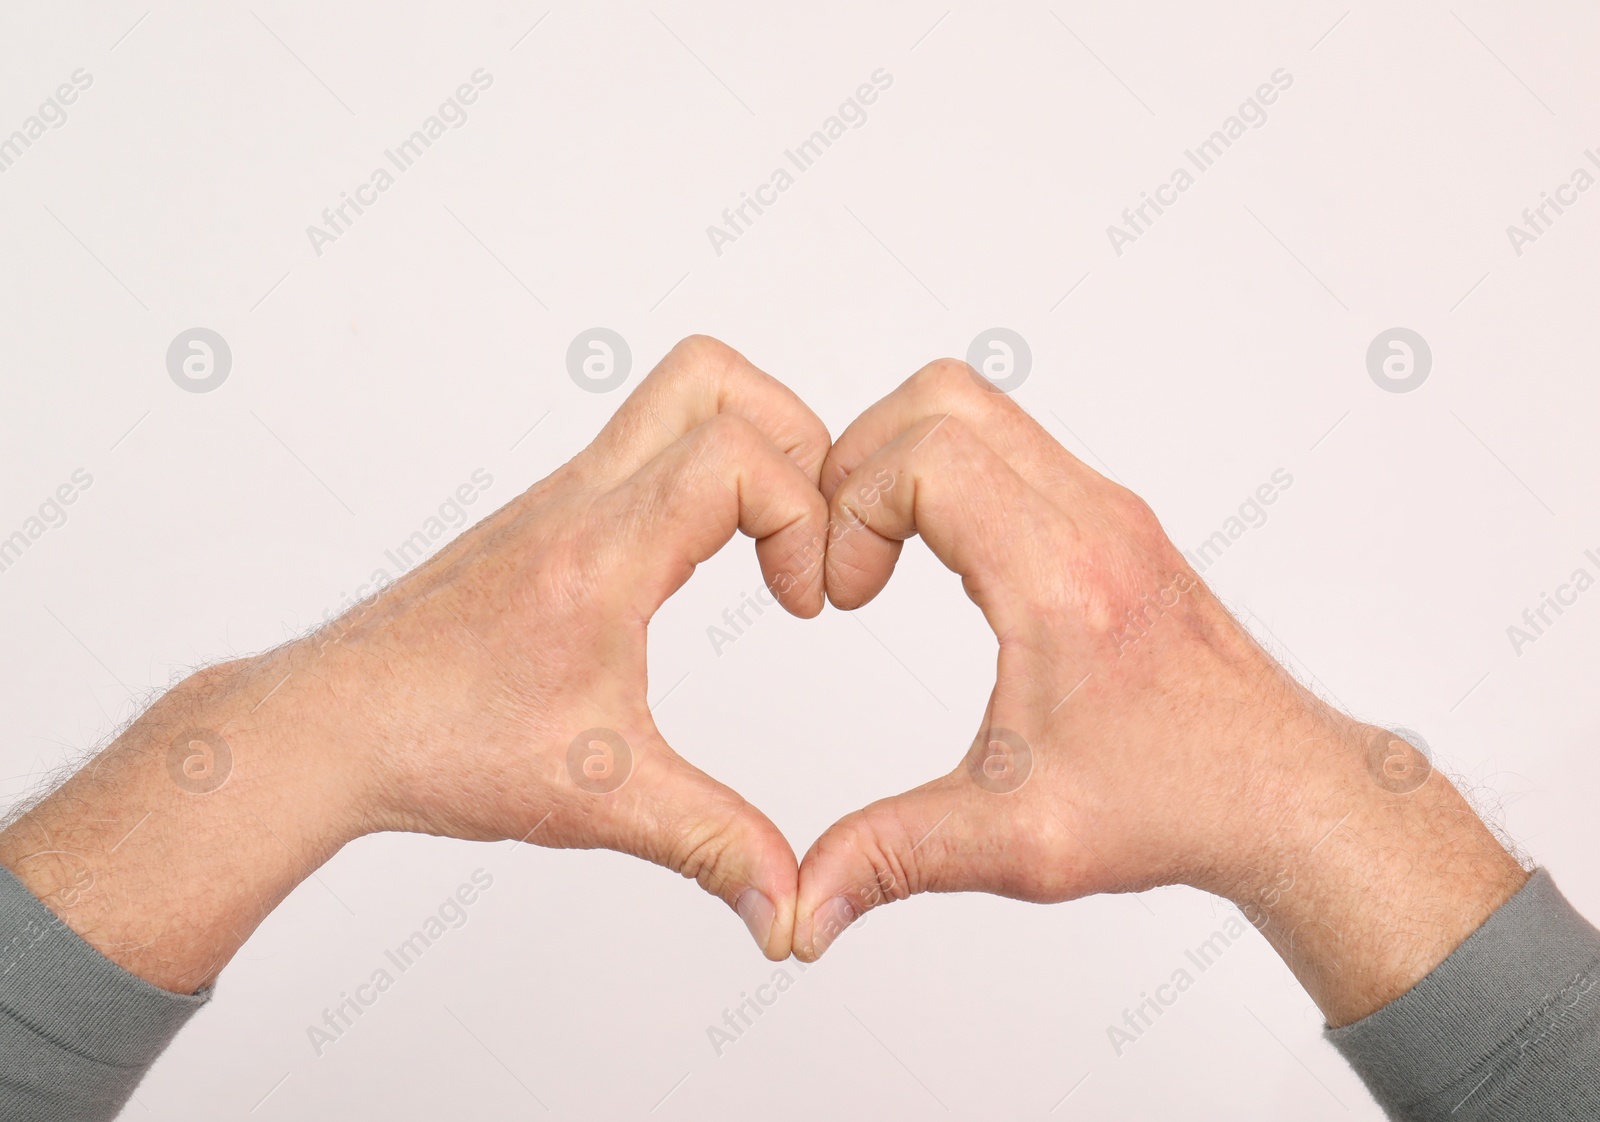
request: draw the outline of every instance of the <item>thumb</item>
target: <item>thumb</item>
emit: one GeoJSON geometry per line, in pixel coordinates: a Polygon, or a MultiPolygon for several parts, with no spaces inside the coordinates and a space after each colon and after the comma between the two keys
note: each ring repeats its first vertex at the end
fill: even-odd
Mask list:
{"type": "Polygon", "coordinates": [[[771,820],[736,792],[682,758],[654,731],[640,735],[641,744],[583,743],[584,736],[621,738],[609,730],[597,729],[574,740],[568,768],[576,784],[602,800],[603,812],[594,815],[597,844],[647,860],[694,880],[738,914],[767,958],[778,962],[790,956],[798,865],[791,846],[771,820]]]}
{"type": "Polygon", "coordinates": [[[993,782],[970,768],[974,762],[982,770],[983,759],[972,754],[958,770],[905,793],[872,803],[835,823],[813,845],[801,863],[793,940],[795,956],[806,962],[816,961],[846,928],[873,908],[923,892],[1004,891],[1005,885],[996,882],[996,865],[989,851],[998,848],[1001,826],[993,782]]]}

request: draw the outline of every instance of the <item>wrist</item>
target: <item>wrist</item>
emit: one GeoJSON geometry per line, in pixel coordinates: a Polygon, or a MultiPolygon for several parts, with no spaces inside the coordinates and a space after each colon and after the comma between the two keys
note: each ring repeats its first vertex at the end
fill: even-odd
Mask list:
{"type": "Polygon", "coordinates": [[[175,687],[69,781],[0,833],[0,861],[87,941],[125,968],[164,988],[186,993],[209,983],[267,913],[319,865],[360,832],[359,799],[336,750],[323,750],[323,721],[307,703],[307,691],[285,680],[293,654],[287,649],[264,656],[222,664],[197,673],[175,687]]]}
{"type": "Polygon", "coordinates": [[[214,670],[223,672],[219,693],[212,707],[220,729],[233,747],[234,777],[251,785],[250,800],[272,804],[308,845],[331,854],[350,841],[383,828],[374,815],[379,784],[375,745],[382,736],[364,706],[364,692],[347,664],[357,658],[344,650],[332,655],[313,637],[214,670]]]}
{"type": "Polygon", "coordinates": [[[1222,891],[1276,949],[1335,1027],[1362,1018],[1410,989],[1525,883],[1526,873],[1426,755],[1394,733],[1321,707],[1280,742],[1280,761],[1262,786],[1263,804],[1245,817],[1259,824],[1253,846],[1240,846],[1251,857],[1232,866],[1222,891]]]}

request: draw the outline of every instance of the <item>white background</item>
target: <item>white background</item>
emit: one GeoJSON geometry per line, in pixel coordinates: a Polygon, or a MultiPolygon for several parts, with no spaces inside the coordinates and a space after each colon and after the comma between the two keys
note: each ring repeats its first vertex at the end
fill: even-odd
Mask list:
{"type": "MultiPolygon", "coordinates": [[[[16,128],[78,67],[94,84],[0,179],[0,536],[81,467],[94,484],[0,580],[4,795],[18,799],[193,665],[270,646],[316,623],[479,467],[496,506],[573,455],[676,338],[711,332],[796,388],[835,431],[915,369],[1000,323],[1028,338],[1036,365],[1015,396],[1076,453],[1144,494],[1181,547],[1193,549],[1280,467],[1294,484],[1205,577],[1301,676],[1363,718],[1409,726],[1589,915],[1600,915],[1593,832],[1600,592],[1591,592],[1519,656],[1505,630],[1597,548],[1595,190],[1518,257],[1505,229],[1600,146],[1594,62],[1600,16],[1584,4],[1275,4],[691,4],[172,4],[10,5],[0,23],[0,134],[16,128]],[[881,66],[894,86],[747,234],[716,256],[705,229],[881,66]],[[318,258],[305,232],[479,66],[495,78],[469,115],[318,258]],[[1294,85],[1144,236],[1116,256],[1105,231],[1280,67],[1294,85]],[[584,392],[565,373],[567,342],[596,323],[622,332],[636,355],[629,384],[609,395],[584,392]],[[1385,393],[1367,374],[1368,342],[1400,325],[1432,344],[1433,373],[1414,393],[1385,393]],[[222,333],[235,365],[216,392],[186,393],[167,374],[168,342],[194,325],[222,333]]],[[[705,1029],[773,973],[725,907],[657,869],[619,856],[381,836],[344,851],[265,922],[129,1106],[130,1119],[544,1117],[594,1118],[1378,1118],[1377,1109],[1320,1034],[1320,1017],[1262,940],[1239,942],[1120,1057],[1105,1032],[1223,922],[1225,907],[1184,888],[1042,908],[977,896],[915,898],[853,930],[719,1057],[705,1029]],[[495,887],[320,1059],[305,1032],[480,865],[495,887]]],[[[994,644],[955,578],[914,545],[885,595],[858,614],[801,622],[770,612],[719,656],[705,630],[760,579],[748,543],[737,540],[663,610],[651,632],[656,719],[681,751],[767,810],[799,851],[844,811],[948,770],[970,741],[992,681],[994,644]]]]}

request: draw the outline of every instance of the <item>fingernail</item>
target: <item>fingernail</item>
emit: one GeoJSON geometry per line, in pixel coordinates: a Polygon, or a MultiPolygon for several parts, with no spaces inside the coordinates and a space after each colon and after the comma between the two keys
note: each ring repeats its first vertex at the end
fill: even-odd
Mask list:
{"type": "Polygon", "coordinates": [[[771,901],[761,892],[752,888],[742,893],[736,904],[736,911],[745,923],[757,945],[764,950],[770,936],[775,916],[775,908],[771,901]]]}
{"type": "Polygon", "coordinates": [[[811,942],[813,954],[819,958],[845,929],[849,927],[857,917],[854,906],[844,897],[835,897],[817,909],[813,917],[811,942]]]}

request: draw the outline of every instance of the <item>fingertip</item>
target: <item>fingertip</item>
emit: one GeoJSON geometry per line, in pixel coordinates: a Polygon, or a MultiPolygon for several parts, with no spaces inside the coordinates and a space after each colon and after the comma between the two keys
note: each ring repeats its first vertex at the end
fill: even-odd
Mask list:
{"type": "Polygon", "coordinates": [[[731,879],[735,887],[743,880],[745,887],[722,895],[744,923],[752,939],[765,957],[772,961],[782,961],[790,957],[796,915],[799,866],[792,849],[769,819],[755,811],[759,818],[756,835],[744,844],[743,876],[736,872],[731,879]]]}
{"type": "Polygon", "coordinates": [[[791,958],[797,910],[798,865],[785,842],[783,854],[770,850],[760,862],[762,867],[750,886],[739,893],[732,903],[735,911],[744,922],[760,952],[770,961],[779,962],[791,958]]]}
{"type": "Polygon", "coordinates": [[[825,572],[820,560],[806,562],[804,568],[797,573],[786,568],[778,568],[763,548],[764,543],[757,543],[757,551],[762,565],[764,582],[768,591],[787,612],[802,619],[811,619],[820,614],[825,604],[825,572]]]}
{"type": "Polygon", "coordinates": [[[887,576],[883,580],[871,581],[864,581],[858,577],[849,579],[829,575],[826,600],[835,608],[842,611],[853,612],[871,602],[887,583],[887,576]]]}
{"type": "Polygon", "coordinates": [[[742,892],[734,906],[735,912],[740,916],[757,945],[767,957],[772,958],[772,939],[776,918],[776,907],[766,894],[755,888],[750,888],[742,892]]]}
{"type": "Polygon", "coordinates": [[[823,568],[828,601],[840,610],[854,611],[871,601],[888,585],[904,546],[904,541],[884,537],[872,531],[864,522],[850,523],[846,520],[841,533],[830,527],[830,544],[823,568]]]}
{"type": "Polygon", "coordinates": [[[786,609],[798,618],[810,620],[819,616],[826,604],[827,600],[824,590],[819,587],[804,597],[802,601],[793,605],[785,604],[786,609]]]}
{"type": "Polygon", "coordinates": [[[800,867],[792,847],[771,819],[741,796],[679,756],[661,740],[661,750],[647,758],[659,761],[656,768],[641,775],[637,769],[630,787],[649,801],[638,805],[617,824],[618,835],[602,840],[605,846],[652,860],[693,880],[737,915],[764,956],[778,962],[790,956],[800,867]]]}
{"type": "Polygon", "coordinates": [[[864,820],[859,813],[837,823],[816,840],[799,864],[792,940],[796,959],[808,963],[818,961],[852,924],[886,897],[881,890],[858,890],[851,887],[869,883],[875,888],[892,878],[878,872],[866,859],[862,843],[867,839],[859,830],[864,820]]]}
{"type": "Polygon", "coordinates": [[[815,909],[803,928],[797,922],[795,936],[795,957],[806,963],[818,961],[843,933],[862,914],[850,900],[843,896],[833,896],[815,909]]]}

